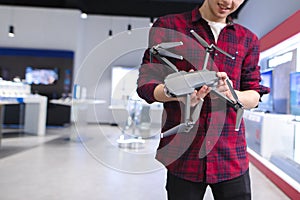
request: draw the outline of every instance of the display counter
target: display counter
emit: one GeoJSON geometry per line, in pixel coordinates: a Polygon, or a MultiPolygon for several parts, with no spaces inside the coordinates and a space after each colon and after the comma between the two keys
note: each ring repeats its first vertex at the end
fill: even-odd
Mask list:
{"type": "Polygon", "coordinates": [[[134,102],[125,106],[123,105],[113,105],[109,106],[110,111],[111,110],[114,122],[116,124],[121,128],[122,132],[135,137],[148,138],[153,137],[160,134],[161,123],[163,110],[160,104],[153,105],[143,104],[138,101],[134,101],[134,102]]]}
{"type": "Polygon", "coordinates": [[[246,134],[248,145],[251,149],[260,155],[264,158],[269,160],[273,155],[278,154],[285,154],[288,158],[294,159],[294,150],[295,124],[291,123],[295,117],[291,115],[275,114],[257,112],[245,111],[244,118],[246,126],[246,134]]]}
{"type": "Polygon", "coordinates": [[[63,99],[54,99],[50,100],[50,103],[61,105],[70,106],[75,105],[79,105],[96,104],[102,104],[106,102],[105,100],[88,99],[78,99],[67,98],[63,99]]]}
{"type": "MultiPolygon", "coordinates": [[[[2,107],[6,105],[17,104],[25,103],[25,115],[24,128],[24,132],[27,133],[41,136],[46,134],[46,126],[47,104],[47,97],[39,95],[27,95],[27,96],[16,98],[12,98],[14,97],[7,98],[1,97],[0,101],[1,109],[1,113],[2,111],[2,107]]],[[[1,129],[1,133],[2,135],[2,131],[1,129]]],[[[2,114],[1,117],[2,119],[2,114]]]]}
{"type": "Polygon", "coordinates": [[[290,115],[276,114],[259,112],[245,111],[244,118],[246,129],[246,135],[250,158],[252,158],[253,163],[260,163],[259,166],[264,166],[266,170],[260,170],[263,171],[268,171],[264,174],[268,177],[271,178],[276,176],[277,183],[280,182],[285,184],[285,189],[289,188],[296,193],[300,192],[300,140],[300,122],[296,121],[296,116],[290,115]],[[273,175],[268,176],[268,173],[272,173],[273,175]]]}
{"type": "Polygon", "coordinates": [[[75,122],[84,121],[85,123],[87,119],[87,115],[88,109],[86,108],[90,105],[94,105],[107,103],[106,102],[105,100],[97,99],[81,99],[69,98],[65,98],[63,99],[54,99],[50,100],[50,103],[60,105],[66,106],[70,106],[72,111],[72,121],[75,122]]]}

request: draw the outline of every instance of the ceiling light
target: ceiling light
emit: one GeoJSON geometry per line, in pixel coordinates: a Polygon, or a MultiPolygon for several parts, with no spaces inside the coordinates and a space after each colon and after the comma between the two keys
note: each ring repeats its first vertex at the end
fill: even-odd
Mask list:
{"type": "Polygon", "coordinates": [[[149,26],[152,27],[153,26],[154,18],[152,17],[150,17],[150,21],[149,26]]]}
{"type": "Polygon", "coordinates": [[[8,36],[11,37],[15,37],[14,28],[14,26],[10,25],[9,28],[8,36]]]}
{"type": "Polygon", "coordinates": [[[87,13],[82,12],[81,15],[81,19],[87,19],[88,16],[87,13]]]}
{"type": "Polygon", "coordinates": [[[112,37],[113,33],[113,32],[110,28],[109,33],[110,34],[108,34],[110,38],[112,37]]]}
{"type": "Polygon", "coordinates": [[[131,34],[132,27],[131,24],[128,24],[127,31],[128,29],[128,34],[131,34]]]}

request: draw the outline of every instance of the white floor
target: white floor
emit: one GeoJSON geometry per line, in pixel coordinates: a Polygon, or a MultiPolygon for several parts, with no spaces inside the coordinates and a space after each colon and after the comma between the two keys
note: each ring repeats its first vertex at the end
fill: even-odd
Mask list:
{"type": "MultiPolygon", "coordinates": [[[[64,128],[55,128],[47,129],[46,137],[42,137],[26,135],[21,137],[3,138],[0,151],[0,200],[18,200],[22,199],[35,200],[108,200],[116,199],[129,200],[167,200],[164,188],[165,182],[165,169],[154,159],[155,149],[158,143],[158,138],[154,137],[147,139],[144,147],[139,149],[125,149],[119,148],[116,141],[122,133],[117,127],[106,125],[84,125],[79,127],[72,126],[64,128]],[[80,142],[76,136],[78,132],[83,142],[80,142]],[[66,139],[71,136],[71,140],[66,139]]],[[[253,200],[282,200],[289,199],[259,171],[251,164],[250,172],[252,182],[253,200]]],[[[213,199],[210,189],[208,189],[204,200],[209,200],[213,199]]]]}

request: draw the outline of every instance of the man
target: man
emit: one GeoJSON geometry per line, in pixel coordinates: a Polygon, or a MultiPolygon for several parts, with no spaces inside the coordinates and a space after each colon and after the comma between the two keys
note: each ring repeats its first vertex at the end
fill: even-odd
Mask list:
{"type": "MultiPolygon", "coordinates": [[[[236,111],[231,107],[221,106],[221,100],[210,93],[211,88],[205,85],[191,93],[191,109],[203,101],[202,109],[195,128],[188,133],[180,133],[170,136],[161,139],[156,158],[165,165],[168,171],[166,188],[169,200],[183,200],[203,199],[207,185],[211,187],[215,200],[232,200],[237,199],[246,200],[251,199],[251,191],[249,173],[249,162],[246,147],[245,129],[243,121],[238,132],[235,129],[236,111]]],[[[259,53],[259,42],[257,36],[247,29],[229,20],[229,15],[238,9],[245,0],[204,0],[203,4],[189,12],[161,17],[155,22],[150,32],[150,46],[166,41],[177,42],[176,38],[183,34],[190,38],[194,38],[189,31],[193,30],[209,44],[214,44],[229,54],[233,55],[236,59],[231,59],[216,51],[210,53],[212,59],[219,72],[217,74],[219,81],[217,89],[229,98],[234,99],[225,80],[229,78],[241,103],[248,109],[256,107],[262,95],[268,93],[270,89],[260,85],[260,69],[258,65],[259,53]],[[172,33],[168,30],[177,31],[178,34],[172,33]]],[[[148,49],[145,53],[139,75],[137,92],[141,98],[145,99],[148,103],[156,102],[164,102],[164,108],[162,133],[182,122],[182,108],[185,103],[185,98],[175,98],[166,93],[163,79],[171,72],[156,64],[160,62],[151,56],[148,49]]],[[[201,66],[196,65],[192,62],[182,61],[170,58],[179,71],[188,71],[201,70],[201,66]]],[[[195,44],[197,40],[191,42],[184,43],[185,48],[192,48],[191,54],[196,54],[195,44]]],[[[184,41],[190,41],[182,37],[184,41]]]]}

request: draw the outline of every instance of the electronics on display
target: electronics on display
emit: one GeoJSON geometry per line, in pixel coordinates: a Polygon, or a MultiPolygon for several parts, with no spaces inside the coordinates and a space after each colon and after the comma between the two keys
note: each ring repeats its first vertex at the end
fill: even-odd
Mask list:
{"type": "Polygon", "coordinates": [[[261,84],[265,86],[270,88],[271,89],[270,93],[262,96],[261,101],[259,104],[258,109],[261,111],[268,112],[272,112],[274,111],[273,104],[273,72],[274,71],[270,70],[261,73],[261,80],[262,78],[261,84]]]}
{"type": "Polygon", "coordinates": [[[296,115],[300,115],[300,72],[292,72],[290,75],[290,110],[291,114],[296,115]]]}
{"type": "Polygon", "coordinates": [[[58,79],[58,69],[56,68],[52,69],[48,68],[44,68],[38,69],[40,68],[35,68],[28,66],[26,69],[25,77],[26,83],[31,84],[40,85],[38,84],[45,85],[51,85],[55,83],[58,79]]]}

